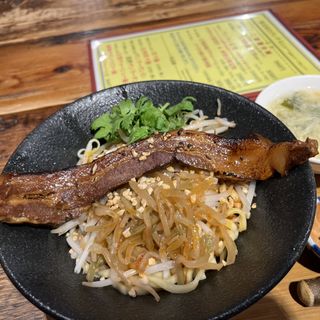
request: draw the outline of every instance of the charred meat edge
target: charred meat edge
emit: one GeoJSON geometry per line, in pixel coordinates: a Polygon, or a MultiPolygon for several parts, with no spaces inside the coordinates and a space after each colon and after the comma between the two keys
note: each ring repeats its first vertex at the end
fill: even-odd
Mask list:
{"type": "Polygon", "coordinates": [[[95,201],[101,198],[109,191],[127,182],[132,178],[136,178],[151,170],[176,161],[189,166],[215,172],[217,176],[237,181],[264,180],[272,176],[275,171],[283,176],[294,166],[301,164],[317,154],[318,146],[316,140],[308,139],[304,142],[300,141],[275,143],[257,134],[245,139],[229,139],[206,133],[195,131],[180,130],[164,134],[153,135],[153,137],[119,149],[103,156],[91,163],[52,173],[32,174],[1,174],[0,179],[0,220],[11,223],[27,223],[58,225],[66,221],[79,216],[83,212],[95,201]]]}

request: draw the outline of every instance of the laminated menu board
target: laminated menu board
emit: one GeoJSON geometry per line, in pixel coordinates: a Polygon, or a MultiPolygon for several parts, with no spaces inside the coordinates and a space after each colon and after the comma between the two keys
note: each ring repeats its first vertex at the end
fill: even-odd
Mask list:
{"type": "Polygon", "coordinates": [[[90,41],[95,86],[97,90],[131,82],[160,79],[189,80],[210,84],[243,94],[249,95],[258,91],[275,81],[286,77],[304,74],[320,74],[320,63],[315,54],[292,33],[286,27],[271,11],[263,11],[253,13],[182,25],[174,27],[124,35],[90,41]]]}

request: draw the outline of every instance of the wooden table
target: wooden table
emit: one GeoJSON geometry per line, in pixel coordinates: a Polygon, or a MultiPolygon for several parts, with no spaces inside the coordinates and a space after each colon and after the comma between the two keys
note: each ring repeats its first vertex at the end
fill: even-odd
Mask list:
{"type": "MultiPolygon", "coordinates": [[[[320,8],[318,0],[294,0],[290,1],[272,0],[156,0],[139,0],[135,1],[119,0],[75,0],[65,1],[5,0],[0,2],[0,169],[4,166],[9,156],[14,150],[19,142],[38,124],[63,105],[92,91],[89,59],[87,47],[88,40],[135,31],[141,31],[155,26],[160,27],[250,12],[257,10],[271,9],[278,14],[299,34],[303,37],[320,53],[320,8]]],[[[305,249],[303,256],[287,275],[273,290],[257,303],[239,315],[234,319],[320,319],[320,308],[304,308],[294,298],[294,284],[297,280],[311,278],[320,274],[320,262],[305,249]]],[[[25,299],[14,287],[0,268],[0,319],[46,319],[45,315],[25,299]]]]}

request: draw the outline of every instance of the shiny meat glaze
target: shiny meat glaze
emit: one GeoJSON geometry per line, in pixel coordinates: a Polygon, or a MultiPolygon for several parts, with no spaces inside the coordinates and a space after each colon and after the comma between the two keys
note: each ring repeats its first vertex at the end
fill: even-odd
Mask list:
{"type": "Polygon", "coordinates": [[[196,131],[188,131],[180,130],[170,133],[157,135],[129,146],[123,147],[96,160],[92,163],[53,173],[43,174],[26,174],[22,175],[4,174],[0,176],[0,220],[11,223],[27,223],[57,225],[78,216],[87,209],[90,204],[104,196],[107,192],[127,182],[132,178],[136,178],[149,171],[175,161],[197,168],[212,171],[225,179],[240,180],[266,180],[276,171],[283,175],[287,174],[288,170],[294,166],[302,163],[317,154],[317,141],[309,139],[305,142],[297,141],[274,144],[269,140],[257,135],[252,136],[246,139],[227,139],[214,135],[196,131]]]}

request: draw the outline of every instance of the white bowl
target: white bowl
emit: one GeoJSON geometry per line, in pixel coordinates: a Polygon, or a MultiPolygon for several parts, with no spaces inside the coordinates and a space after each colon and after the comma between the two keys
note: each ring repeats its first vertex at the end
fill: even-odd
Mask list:
{"type": "MultiPolygon", "coordinates": [[[[274,101],[278,99],[296,91],[307,90],[320,90],[320,75],[304,75],[300,76],[296,76],[283,79],[276,82],[267,87],[260,92],[256,99],[256,103],[262,106],[267,109],[274,101]]],[[[320,174],[320,159],[314,157],[310,159],[311,166],[314,172],[320,174]]]]}

